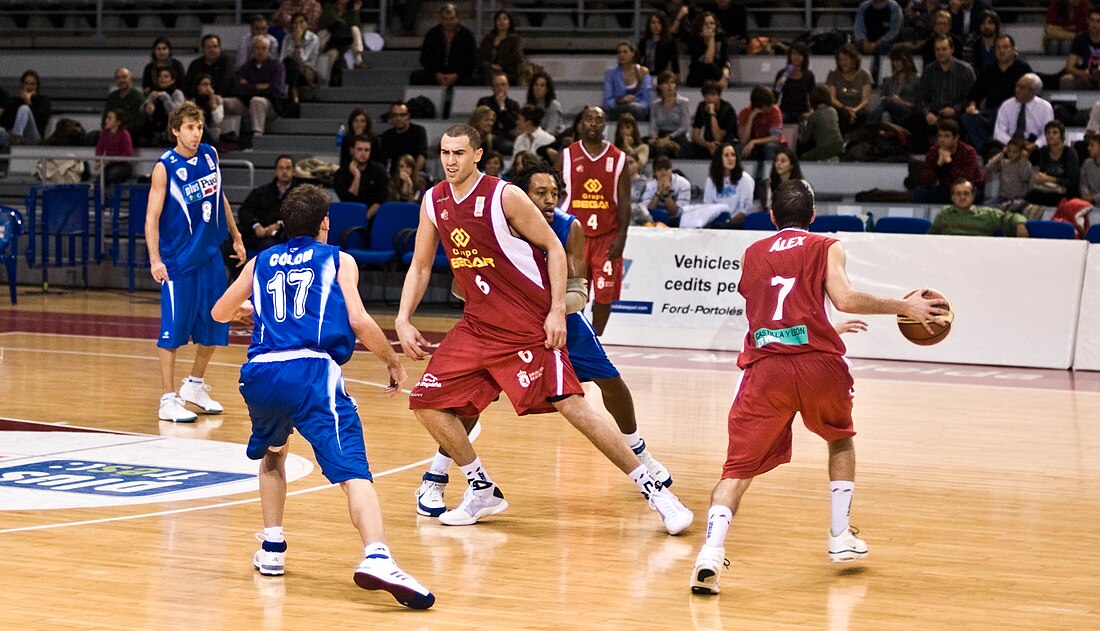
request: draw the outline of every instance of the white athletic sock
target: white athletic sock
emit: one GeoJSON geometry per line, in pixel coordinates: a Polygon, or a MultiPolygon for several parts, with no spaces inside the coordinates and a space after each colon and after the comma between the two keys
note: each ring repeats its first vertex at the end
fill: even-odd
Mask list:
{"type": "Polygon", "coordinates": [[[854,493],[854,481],[831,481],[831,534],[836,537],[849,529],[849,518],[852,500],[854,493]]]}
{"type": "Polygon", "coordinates": [[[204,383],[204,379],[201,377],[188,376],[187,380],[188,382],[193,383],[201,384],[204,383]]]}
{"type": "Polygon", "coordinates": [[[648,499],[649,493],[662,487],[660,483],[652,477],[643,465],[639,465],[636,469],[631,472],[629,476],[639,488],[643,495],[648,499]]]}
{"type": "Polygon", "coordinates": [[[162,401],[169,398],[172,398],[176,396],[176,392],[172,391],[171,392],[167,392],[163,394],[162,393],[161,399],[162,401]]]}
{"type": "Polygon", "coordinates": [[[733,516],[732,512],[728,507],[720,505],[710,506],[708,513],[707,529],[706,534],[705,545],[715,547],[723,548],[725,539],[733,516]]]}
{"type": "Polygon", "coordinates": [[[264,528],[264,540],[273,543],[280,543],[285,541],[283,527],[277,526],[278,527],[264,528]]]}
{"type": "Polygon", "coordinates": [[[469,465],[459,467],[472,487],[473,486],[475,491],[485,490],[485,488],[491,488],[493,483],[483,468],[479,457],[474,459],[469,465]],[[478,484],[478,482],[488,482],[487,487],[483,484],[478,484]]]}
{"type": "Polygon", "coordinates": [[[632,433],[624,433],[623,435],[632,451],[637,451],[639,447],[644,445],[644,441],[640,435],[640,432],[636,430],[632,433]]]}
{"type": "Polygon", "coordinates": [[[429,472],[436,474],[443,475],[447,474],[452,462],[451,458],[442,454],[437,450],[433,457],[433,459],[429,469],[429,472]]]}
{"type": "Polygon", "coordinates": [[[378,556],[383,556],[387,558],[392,558],[391,552],[386,544],[379,542],[366,545],[364,548],[364,559],[373,555],[378,556]]]}

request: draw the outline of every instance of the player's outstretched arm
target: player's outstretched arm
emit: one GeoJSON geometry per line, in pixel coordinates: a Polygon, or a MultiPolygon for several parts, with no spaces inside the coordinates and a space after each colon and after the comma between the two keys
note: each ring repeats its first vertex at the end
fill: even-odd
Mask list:
{"type": "Polygon", "coordinates": [[[238,260],[237,267],[244,265],[247,260],[247,254],[243,242],[242,236],[239,230],[228,199],[223,192],[223,202],[226,218],[226,224],[232,243],[234,254],[229,258],[234,258],[238,260]]]}
{"type": "Polygon", "coordinates": [[[236,280],[217,301],[211,310],[211,316],[215,321],[223,323],[229,322],[237,317],[244,303],[251,296],[255,259],[247,263],[236,280]]]}
{"type": "Polygon", "coordinates": [[[566,337],[565,315],[566,311],[565,297],[568,274],[568,266],[565,251],[560,242],[539,210],[526,194],[515,186],[506,186],[503,193],[503,208],[509,224],[520,236],[547,253],[547,266],[550,283],[551,301],[551,308],[543,327],[547,335],[545,343],[546,348],[561,348],[565,345],[566,337]]]}
{"type": "Polygon", "coordinates": [[[391,344],[377,323],[367,312],[358,291],[358,268],[353,256],[341,251],[337,280],[346,304],[350,325],[359,340],[377,357],[385,363],[390,377],[390,384],[385,390],[386,394],[392,396],[402,389],[407,381],[407,374],[391,344]]]}
{"type": "Polygon", "coordinates": [[[830,299],[840,311],[855,314],[889,314],[904,315],[923,323],[931,334],[932,330],[928,323],[937,316],[946,315],[948,311],[943,302],[922,297],[923,291],[915,292],[905,299],[894,299],[881,297],[853,289],[846,274],[846,255],[840,242],[835,242],[829,248],[825,288],[830,299]]]}
{"type": "Polygon", "coordinates": [[[566,310],[568,314],[579,312],[583,310],[588,300],[589,290],[587,276],[587,267],[584,256],[584,232],[579,221],[575,221],[571,224],[565,247],[568,270],[566,301],[566,310]]]}
{"type": "Polygon", "coordinates": [[[438,230],[427,214],[425,198],[421,205],[420,219],[416,235],[413,257],[403,285],[398,316],[395,319],[395,328],[404,353],[411,359],[422,360],[430,355],[423,349],[428,343],[411,323],[411,318],[423,297],[430,280],[433,261],[439,241],[438,230]]]}
{"type": "Polygon", "coordinates": [[[165,167],[159,161],[152,170],[150,192],[148,200],[145,227],[145,235],[150,263],[150,271],[154,280],[161,282],[170,280],[167,271],[166,267],[161,258],[159,248],[159,223],[167,191],[167,177],[165,167]]]}

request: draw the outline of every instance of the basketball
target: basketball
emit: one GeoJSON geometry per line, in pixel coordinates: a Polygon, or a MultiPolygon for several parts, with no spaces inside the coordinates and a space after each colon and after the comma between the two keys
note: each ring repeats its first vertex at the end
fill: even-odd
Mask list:
{"type": "MultiPolygon", "coordinates": [[[[929,323],[933,333],[929,333],[921,323],[908,317],[897,315],[897,322],[899,329],[904,337],[915,344],[923,346],[929,346],[937,344],[945,339],[949,335],[954,318],[953,310],[949,301],[942,293],[928,288],[923,292],[923,297],[931,299],[941,299],[949,311],[946,315],[940,316],[929,323]]],[[[915,292],[909,292],[906,296],[907,298],[915,292]]]]}

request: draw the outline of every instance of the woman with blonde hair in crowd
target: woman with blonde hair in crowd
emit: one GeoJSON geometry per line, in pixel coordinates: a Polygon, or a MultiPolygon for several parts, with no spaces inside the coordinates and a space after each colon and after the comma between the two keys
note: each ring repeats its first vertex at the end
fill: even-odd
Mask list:
{"type": "MultiPolygon", "coordinates": [[[[491,107],[483,105],[475,108],[470,117],[468,124],[478,130],[481,135],[482,141],[481,148],[486,152],[497,149],[497,137],[493,134],[493,130],[496,120],[496,114],[491,107]]],[[[481,163],[484,163],[485,157],[484,155],[481,163]]]]}

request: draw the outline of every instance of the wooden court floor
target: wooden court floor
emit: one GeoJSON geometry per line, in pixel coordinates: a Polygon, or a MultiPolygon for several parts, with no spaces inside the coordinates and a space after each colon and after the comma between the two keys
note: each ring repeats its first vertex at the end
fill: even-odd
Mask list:
{"type": "MultiPolygon", "coordinates": [[[[731,529],[720,597],[691,596],[687,586],[694,556],[703,538],[708,500],[725,452],[724,422],[737,374],[730,354],[619,349],[609,349],[633,392],[643,436],[676,478],[672,488],[696,514],[696,523],[685,535],[669,538],[630,482],[557,415],[517,418],[505,400],[490,407],[475,447],[512,505],[505,513],[471,527],[448,527],[414,513],[413,493],[434,446],[407,408],[407,399],[380,396],[384,371],[364,352],[344,368],[351,394],[358,400],[390,545],[400,565],[436,592],[436,608],[425,612],[407,611],[383,593],[359,591],[350,579],[361,551],[340,490],[329,487],[318,469],[291,483],[285,525],[290,549],[284,578],[260,578],[250,565],[261,523],[256,491],[180,501],[38,510],[0,505],[0,629],[644,629],[1098,629],[1100,616],[1100,374],[929,366],[856,360],[857,485],[852,519],[870,545],[869,559],[858,565],[830,565],[824,552],[829,507],[824,444],[798,426],[793,461],[754,482],[731,529]]],[[[235,381],[246,348],[238,343],[216,353],[207,378],[227,412],[189,425],[157,422],[158,381],[153,340],[157,304],[155,295],[76,291],[58,295],[21,294],[19,307],[0,306],[0,417],[47,429],[74,427],[141,434],[134,440],[215,450],[242,461],[249,424],[235,381]]],[[[0,473],[20,460],[9,455],[0,421],[0,473]]],[[[419,320],[425,330],[446,331],[452,316],[419,320]]],[[[291,450],[312,461],[309,446],[295,438],[291,450]]],[[[448,503],[457,504],[463,485],[451,483],[448,503]]],[[[177,374],[185,376],[191,351],[184,350],[177,374]]],[[[406,363],[414,381],[424,364],[406,363]]],[[[393,316],[378,316],[385,329],[393,316]]]]}

